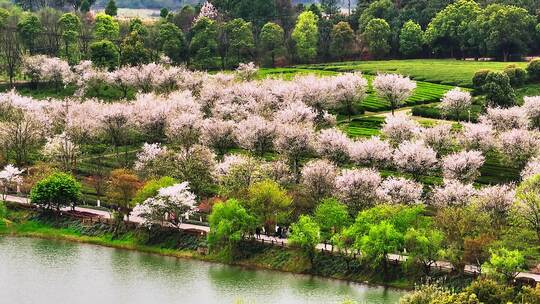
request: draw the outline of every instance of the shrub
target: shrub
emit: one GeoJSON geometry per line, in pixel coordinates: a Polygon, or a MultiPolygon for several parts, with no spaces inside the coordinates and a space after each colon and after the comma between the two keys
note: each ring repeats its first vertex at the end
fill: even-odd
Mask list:
{"type": "Polygon", "coordinates": [[[523,85],[526,80],[527,76],[527,72],[525,70],[514,65],[510,65],[505,68],[504,73],[508,76],[510,80],[510,84],[514,87],[517,87],[523,85]]]}
{"type": "Polygon", "coordinates": [[[490,72],[490,70],[484,69],[477,71],[474,75],[472,80],[473,86],[476,89],[480,91],[482,90],[482,88],[485,84],[486,78],[487,76],[490,72]]]}
{"type": "Polygon", "coordinates": [[[72,204],[76,204],[79,200],[81,195],[81,184],[75,180],[75,179],[72,175],[64,173],[54,173],[39,181],[32,189],[30,195],[30,199],[33,204],[36,204],[46,209],[50,209],[54,208],[58,210],[62,207],[68,206],[72,204]]]}
{"type": "Polygon", "coordinates": [[[503,72],[489,72],[485,80],[485,83],[482,87],[482,91],[486,93],[486,98],[492,105],[504,107],[508,107],[514,105],[516,96],[512,87],[510,84],[510,78],[503,72]]]}
{"type": "Polygon", "coordinates": [[[540,58],[538,58],[531,61],[526,68],[530,79],[533,80],[540,80],[540,58]]]}
{"type": "Polygon", "coordinates": [[[509,286],[498,283],[495,281],[487,279],[480,279],[473,282],[470,286],[466,288],[465,292],[469,294],[475,294],[480,302],[486,304],[494,304],[507,303],[512,301],[513,295],[513,289],[509,286]]]}

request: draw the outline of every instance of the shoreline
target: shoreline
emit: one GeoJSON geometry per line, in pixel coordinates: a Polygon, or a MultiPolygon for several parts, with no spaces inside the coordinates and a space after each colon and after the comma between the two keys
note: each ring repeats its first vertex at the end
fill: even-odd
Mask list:
{"type": "MultiPolygon", "coordinates": [[[[385,284],[378,282],[373,282],[328,276],[286,270],[267,266],[257,263],[234,262],[230,263],[221,261],[208,255],[202,255],[194,251],[188,250],[166,249],[156,247],[131,244],[122,244],[113,242],[109,242],[94,236],[78,236],[60,233],[54,235],[38,232],[24,232],[10,231],[9,227],[4,231],[0,230],[0,237],[6,237],[29,238],[85,244],[123,250],[132,251],[149,254],[180,259],[192,260],[237,267],[253,270],[262,270],[279,272],[297,275],[308,276],[363,285],[374,288],[377,287],[388,289],[393,289],[403,291],[413,291],[414,285],[406,284],[385,284]]],[[[62,229],[51,228],[58,232],[62,229]]]]}

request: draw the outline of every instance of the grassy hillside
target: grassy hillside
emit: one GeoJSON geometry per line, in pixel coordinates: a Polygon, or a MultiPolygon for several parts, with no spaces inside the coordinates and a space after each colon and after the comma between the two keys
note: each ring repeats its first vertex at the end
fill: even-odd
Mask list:
{"type": "Polygon", "coordinates": [[[471,87],[472,83],[471,79],[475,72],[481,69],[502,70],[510,64],[514,64],[525,69],[527,62],[493,62],[471,61],[465,61],[449,59],[418,59],[416,60],[399,60],[377,61],[360,61],[333,63],[306,65],[297,66],[300,68],[342,72],[347,71],[361,71],[367,74],[375,74],[379,72],[392,72],[407,75],[417,80],[456,86],[471,87]]]}

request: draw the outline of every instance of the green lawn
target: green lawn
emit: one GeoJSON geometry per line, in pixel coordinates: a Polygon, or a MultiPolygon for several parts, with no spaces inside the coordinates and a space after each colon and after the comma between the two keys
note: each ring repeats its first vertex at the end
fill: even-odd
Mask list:
{"type": "Polygon", "coordinates": [[[540,94],[540,83],[531,83],[523,86],[517,89],[515,89],[517,103],[520,104],[523,102],[523,97],[528,96],[539,96],[540,94]]]}
{"type": "Polygon", "coordinates": [[[481,69],[502,70],[510,64],[514,64],[525,69],[527,62],[499,62],[465,61],[449,59],[416,59],[414,60],[398,60],[376,61],[360,61],[333,63],[306,65],[298,66],[299,68],[341,72],[352,71],[361,71],[366,74],[370,74],[374,75],[380,72],[394,72],[409,76],[416,80],[457,86],[472,87],[472,78],[475,72],[481,69]]]}

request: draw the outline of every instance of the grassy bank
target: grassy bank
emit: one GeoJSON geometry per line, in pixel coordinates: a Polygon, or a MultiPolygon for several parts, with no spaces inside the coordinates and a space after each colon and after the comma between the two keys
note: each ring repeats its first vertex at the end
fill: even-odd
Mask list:
{"type": "Polygon", "coordinates": [[[204,245],[206,239],[177,231],[156,229],[150,230],[143,228],[125,230],[116,236],[110,231],[110,227],[102,223],[83,224],[78,220],[67,217],[44,217],[32,210],[10,208],[4,219],[0,220],[0,235],[49,239],[83,243],[174,257],[196,259],[209,262],[224,263],[246,267],[320,276],[331,278],[386,286],[404,289],[410,289],[419,278],[414,269],[405,270],[401,267],[392,267],[384,280],[379,271],[375,271],[357,259],[348,256],[318,252],[313,260],[313,264],[297,249],[279,247],[252,241],[242,242],[240,250],[241,254],[237,256],[233,262],[224,261],[219,254],[201,254],[196,249],[204,245]]]}

